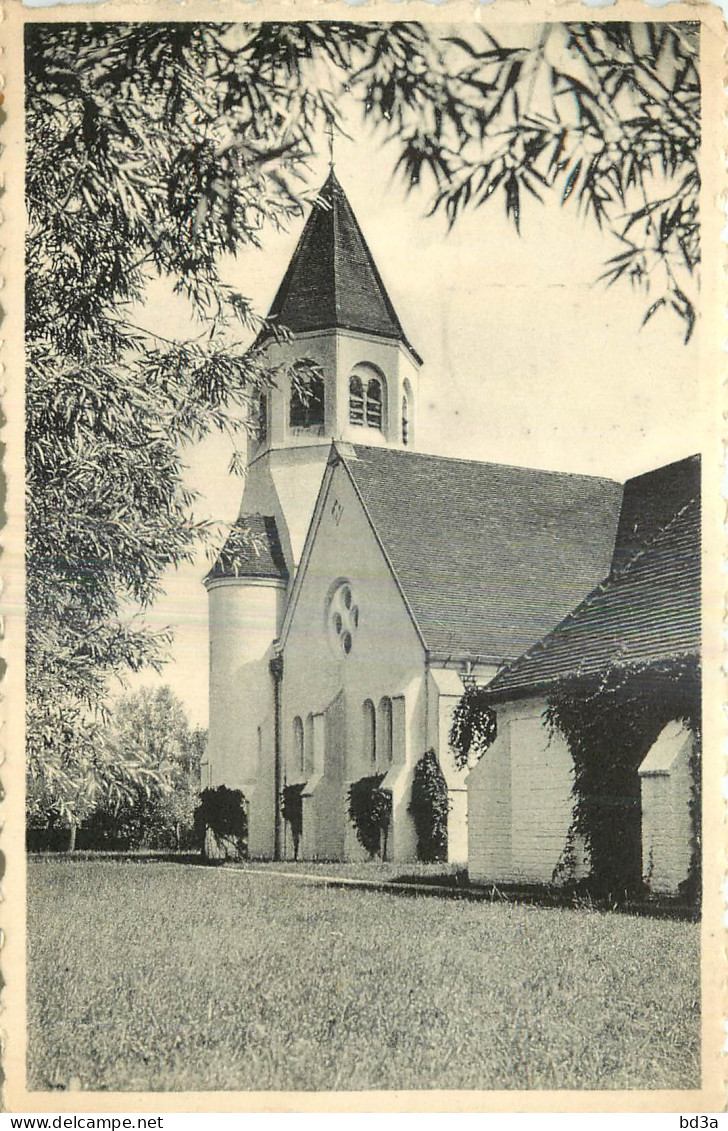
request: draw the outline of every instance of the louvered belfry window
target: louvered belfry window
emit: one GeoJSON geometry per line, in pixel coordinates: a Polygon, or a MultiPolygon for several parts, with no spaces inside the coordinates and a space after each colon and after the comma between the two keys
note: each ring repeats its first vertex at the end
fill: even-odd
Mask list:
{"type": "Polygon", "coordinates": [[[382,390],[381,383],[375,377],[369,380],[367,387],[366,408],[366,420],[367,426],[380,429],[382,425],[382,390]]]}
{"type": "Polygon", "coordinates": [[[405,394],[402,401],[402,442],[405,447],[409,445],[409,404],[407,395],[405,394]]]}
{"type": "Polygon", "coordinates": [[[352,425],[363,425],[381,430],[383,417],[383,398],[381,381],[376,378],[370,378],[365,385],[359,376],[353,375],[349,382],[349,420],[352,425]]]}

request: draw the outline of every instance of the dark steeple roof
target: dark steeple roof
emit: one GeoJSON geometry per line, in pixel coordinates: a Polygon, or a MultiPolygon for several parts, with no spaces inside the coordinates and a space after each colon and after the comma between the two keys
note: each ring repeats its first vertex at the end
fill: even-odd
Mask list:
{"type": "Polygon", "coordinates": [[[346,329],[401,342],[420,360],[407,339],[346,195],[332,169],[309,216],[298,244],[269,312],[269,318],[293,332],[335,329],[346,329]]]}
{"type": "Polygon", "coordinates": [[[288,573],[274,517],[257,514],[240,516],[233,527],[213,567],[204,578],[206,584],[219,579],[246,578],[288,580],[288,573]]]}

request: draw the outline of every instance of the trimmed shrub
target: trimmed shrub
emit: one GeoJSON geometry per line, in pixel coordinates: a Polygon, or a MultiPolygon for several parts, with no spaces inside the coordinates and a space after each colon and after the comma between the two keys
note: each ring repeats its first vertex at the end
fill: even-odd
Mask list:
{"type": "Polygon", "coordinates": [[[242,791],[221,785],[214,789],[208,788],[202,791],[194,816],[195,840],[205,858],[210,860],[240,859],[247,856],[248,832],[247,803],[242,791]]]}
{"type": "Polygon", "coordinates": [[[387,841],[392,815],[392,798],[391,791],[380,789],[385,773],[363,778],[351,784],[348,793],[348,815],[354,827],[359,841],[372,858],[376,855],[386,859],[387,841]]]}
{"type": "Polygon", "coordinates": [[[424,862],[441,862],[447,860],[448,833],[448,815],[450,804],[447,784],[434,749],[429,749],[416,765],[413,777],[411,799],[408,810],[414,821],[417,834],[417,846],[418,858],[424,862]]]}
{"type": "Polygon", "coordinates": [[[283,818],[290,826],[294,849],[294,860],[298,860],[299,847],[303,829],[303,795],[304,783],[286,784],[281,793],[281,813],[283,818]]]}

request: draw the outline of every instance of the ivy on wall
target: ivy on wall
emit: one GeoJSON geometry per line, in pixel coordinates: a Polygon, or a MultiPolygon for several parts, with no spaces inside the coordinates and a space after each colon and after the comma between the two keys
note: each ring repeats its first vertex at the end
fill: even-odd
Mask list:
{"type": "Polygon", "coordinates": [[[473,685],[466,688],[463,695],[454,708],[449,735],[449,743],[453,751],[456,764],[460,769],[467,768],[471,754],[479,757],[492,745],[497,735],[495,710],[490,703],[487,688],[473,685]]]}
{"type": "Polygon", "coordinates": [[[564,858],[568,865],[577,837],[583,839],[591,860],[590,887],[599,894],[619,898],[640,888],[642,881],[641,838],[641,799],[639,766],[666,724],[675,718],[683,721],[694,734],[692,817],[693,836],[691,876],[685,892],[697,900],[700,887],[700,669],[697,660],[689,656],[658,664],[634,665],[628,668],[610,669],[595,676],[566,681],[550,694],[544,719],[566,737],[574,763],[574,816],[564,858]]]}
{"type": "Polygon", "coordinates": [[[386,774],[380,774],[362,778],[351,784],[348,793],[348,815],[354,827],[359,841],[372,858],[376,855],[380,855],[382,859],[386,859],[388,837],[392,814],[392,793],[380,788],[386,774]]]}
{"type": "Polygon", "coordinates": [[[447,783],[443,774],[435,751],[430,748],[416,764],[413,777],[411,798],[408,810],[413,819],[417,835],[417,848],[418,858],[424,862],[438,862],[447,860],[448,837],[448,815],[450,804],[447,783]]]}
{"type": "Polygon", "coordinates": [[[300,842],[303,830],[303,791],[306,783],[296,783],[284,785],[281,795],[281,813],[283,820],[289,824],[293,841],[294,853],[294,860],[298,860],[300,842]]]}

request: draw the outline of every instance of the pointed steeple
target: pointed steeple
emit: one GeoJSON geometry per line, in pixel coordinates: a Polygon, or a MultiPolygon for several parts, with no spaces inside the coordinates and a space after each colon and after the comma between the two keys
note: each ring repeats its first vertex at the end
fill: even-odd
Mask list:
{"type": "Polygon", "coordinates": [[[408,341],[349,202],[332,168],[306,223],[297,247],[271,307],[268,317],[295,333],[322,330],[344,329],[402,342],[419,362],[418,356],[408,341]]]}

